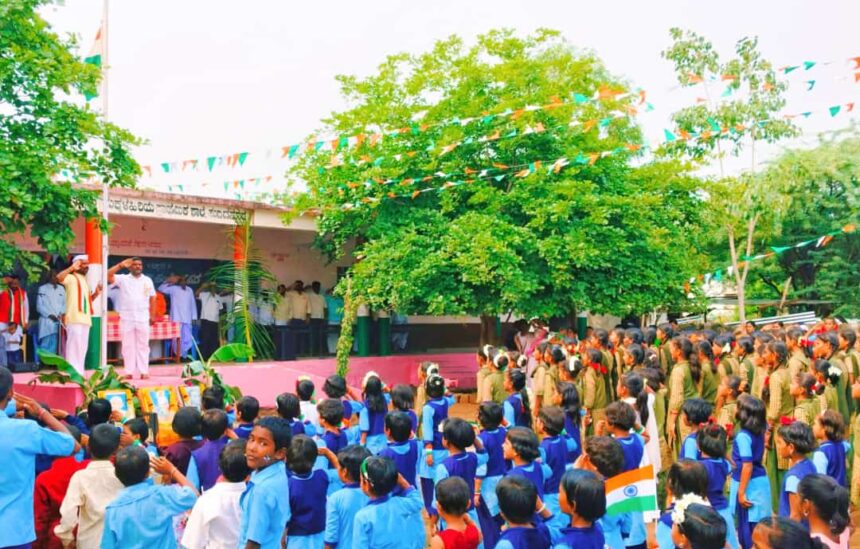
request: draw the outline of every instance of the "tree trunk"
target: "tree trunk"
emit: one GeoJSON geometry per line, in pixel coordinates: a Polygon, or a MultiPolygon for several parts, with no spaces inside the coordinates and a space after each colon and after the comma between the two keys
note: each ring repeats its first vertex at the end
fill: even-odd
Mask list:
{"type": "Polygon", "coordinates": [[[489,344],[494,346],[497,342],[496,333],[495,334],[497,316],[492,315],[483,314],[479,316],[481,321],[480,336],[480,344],[481,346],[489,344]]]}

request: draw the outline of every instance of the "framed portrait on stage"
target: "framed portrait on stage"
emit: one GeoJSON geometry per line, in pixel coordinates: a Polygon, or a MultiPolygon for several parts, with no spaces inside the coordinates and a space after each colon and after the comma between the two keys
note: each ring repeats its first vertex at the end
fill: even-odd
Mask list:
{"type": "Polygon", "coordinates": [[[111,404],[112,411],[118,411],[122,413],[124,421],[136,418],[132,394],[129,390],[121,389],[114,389],[112,390],[103,390],[98,392],[98,397],[105,399],[111,404]]]}
{"type": "Polygon", "coordinates": [[[142,409],[144,413],[154,413],[158,416],[159,423],[170,423],[179,407],[177,396],[174,388],[167,386],[154,386],[139,389],[139,396],[142,409]]]}
{"type": "Polygon", "coordinates": [[[200,385],[193,384],[191,385],[182,385],[178,387],[179,393],[183,406],[187,406],[194,407],[201,410],[202,390],[200,385]]]}

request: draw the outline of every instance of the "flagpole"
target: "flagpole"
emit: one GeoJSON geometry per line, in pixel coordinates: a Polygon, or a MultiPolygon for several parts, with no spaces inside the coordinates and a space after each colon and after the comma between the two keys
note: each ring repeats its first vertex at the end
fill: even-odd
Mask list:
{"type": "MultiPolygon", "coordinates": [[[[100,353],[101,359],[99,366],[107,365],[107,349],[108,315],[107,298],[108,294],[107,273],[109,266],[109,244],[108,231],[102,231],[102,266],[101,281],[102,285],[101,302],[102,320],[100,324],[101,330],[101,335],[100,339],[101,347],[100,353]]],[[[109,89],[108,85],[109,63],[109,0],[103,0],[104,59],[102,63],[102,108],[104,119],[108,120],[108,107],[109,89]]],[[[106,226],[109,218],[109,186],[103,177],[102,186],[102,215],[106,226]]]]}

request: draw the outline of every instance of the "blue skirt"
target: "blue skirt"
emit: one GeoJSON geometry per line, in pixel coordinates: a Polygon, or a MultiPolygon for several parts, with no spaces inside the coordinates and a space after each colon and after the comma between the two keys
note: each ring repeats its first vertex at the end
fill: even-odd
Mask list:
{"type": "MultiPolygon", "coordinates": [[[[772,515],[772,505],[770,483],[767,476],[761,476],[750,479],[748,484],[746,498],[754,504],[748,510],[750,523],[756,523],[763,519],[772,515]]],[[[737,499],[739,486],[739,482],[732,479],[730,482],[729,505],[729,514],[734,517],[737,507],[737,499]]]]}
{"type": "Polygon", "coordinates": [[[482,480],[481,489],[481,498],[486,506],[490,516],[497,516],[500,512],[496,491],[496,487],[503,476],[499,475],[497,476],[486,477],[482,480]]]}
{"type": "Polygon", "coordinates": [[[664,522],[658,521],[656,529],[656,538],[659,549],[675,549],[675,545],[672,540],[671,531],[671,527],[667,526],[664,522]]]}
{"type": "Polygon", "coordinates": [[[325,532],[321,532],[316,534],[310,535],[296,536],[288,535],[287,542],[287,549],[320,549],[324,547],[324,536],[325,532]]]}
{"type": "Polygon", "coordinates": [[[448,451],[444,449],[437,450],[433,450],[433,468],[426,464],[426,453],[422,454],[422,459],[421,459],[418,473],[421,478],[435,479],[435,468],[445,460],[448,456],[448,451]]]}
{"type": "Polygon", "coordinates": [[[561,529],[570,525],[571,518],[567,515],[561,512],[559,502],[559,493],[545,493],[544,497],[542,501],[546,507],[553,515],[547,522],[547,525],[551,530],[555,528],[561,529]]]}
{"type": "Polygon", "coordinates": [[[730,549],[739,549],[739,542],[733,514],[730,510],[728,506],[721,510],[717,510],[720,515],[725,520],[727,527],[727,534],[726,541],[730,549]]]}
{"type": "Polygon", "coordinates": [[[387,439],[385,434],[379,434],[375,435],[368,435],[366,439],[365,447],[374,455],[378,455],[381,451],[387,447],[387,439]]]}

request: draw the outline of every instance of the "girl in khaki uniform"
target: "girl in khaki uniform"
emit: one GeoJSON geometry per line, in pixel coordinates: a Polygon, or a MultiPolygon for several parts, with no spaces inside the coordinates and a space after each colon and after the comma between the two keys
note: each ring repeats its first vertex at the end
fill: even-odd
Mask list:
{"type": "Polygon", "coordinates": [[[546,375],[548,370],[548,366],[544,361],[546,352],[549,346],[548,342],[545,341],[538,344],[533,352],[533,357],[536,361],[536,365],[532,373],[533,383],[534,401],[533,414],[536,417],[545,402],[545,395],[546,375]]]}
{"type": "Polygon", "coordinates": [[[589,434],[593,434],[595,425],[605,418],[605,409],[609,402],[607,388],[608,371],[602,362],[602,355],[600,351],[592,348],[587,351],[587,364],[582,375],[582,384],[583,406],[586,410],[585,422],[588,427],[589,434]]]}
{"type": "Polygon", "coordinates": [[[712,345],[707,339],[703,339],[696,344],[696,348],[701,366],[701,376],[700,381],[697,385],[697,389],[702,398],[707,402],[713,406],[715,405],[719,383],[717,375],[717,367],[714,363],[713,349],[712,345]]]}
{"type": "Polygon", "coordinates": [[[690,432],[689,428],[685,425],[681,416],[681,408],[684,401],[699,396],[696,388],[701,378],[701,370],[698,360],[698,355],[694,352],[692,343],[685,337],[677,336],[672,339],[670,347],[674,364],[669,381],[669,396],[667,426],[667,440],[673,451],[673,455],[677,456],[682,442],[690,432]]]}
{"type": "Polygon", "coordinates": [[[739,372],[736,373],[747,385],[746,391],[751,392],[755,369],[755,365],[753,361],[754,355],[754,344],[752,338],[744,336],[737,339],[736,345],[733,351],[739,363],[739,372]]]}
{"type": "Polygon", "coordinates": [[[737,400],[741,393],[742,381],[740,377],[736,375],[731,375],[722,379],[718,392],[715,414],[717,423],[725,429],[727,433],[728,446],[731,447],[731,442],[738,431],[738,423],[735,416],[737,409],[737,400]]]}
{"type": "Polygon", "coordinates": [[[712,346],[720,382],[728,376],[740,374],[740,365],[737,359],[732,353],[732,346],[733,338],[727,335],[722,335],[715,338],[712,346]]]}
{"type": "Polygon", "coordinates": [[[494,350],[493,346],[489,345],[484,345],[477,351],[477,359],[478,369],[476,377],[477,386],[477,401],[480,403],[489,399],[483,393],[483,389],[485,385],[484,380],[490,374],[489,366],[489,362],[494,350]]]}
{"type": "Polygon", "coordinates": [[[789,351],[789,356],[788,367],[792,378],[803,372],[808,372],[811,364],[809,359],[801,346],[800,341],[804,336],[804,332],[799,328],[793,327],[786,331],[786,341],[789,351]]]}
{"type": "MultiPolygon", "coordinates": [[[[762,364],[768,371],[762,383],[763,398],[767,408],[766,417],[771,434],[780,426],[782,417],[790,418],[794,409],[794,400],[791,394],[791,378],[787,367],[788,351],[786,344],[781,341],[775,340],[766,344],[762,358],[762,364]]],[[[782,488],[782,481],[789,466],[789,460],[777,456],[775,445],[767,434],[766,441],[768,448],[766,467],[770,473],[772,494],[776,503],[778,503],[778,496],[782,488]]]]}
{"type": "Polygon", "coordinates": [[[505,388],[505,370],[510,362],[507,353],[503,351],[497,351],[489,362],[489,373],[484,380],[484,388],[482,392],[486,401],[492,401],[501,404],[507,398],[508,394],[505,388]]]}
{"type": "Polygon", "coordinates": [[[795,406],[792,414],[794,419],[805,423],[812,427],[815,419],[821,412],[818,396],[816,391],[819,389],[823,392],[824,387],[817,382],[815,376],[805,372],[801,372],[792,378],[790,392],[795,401],[795,406]]]}

